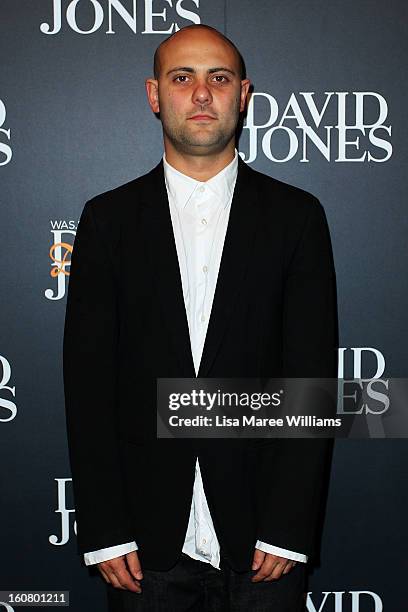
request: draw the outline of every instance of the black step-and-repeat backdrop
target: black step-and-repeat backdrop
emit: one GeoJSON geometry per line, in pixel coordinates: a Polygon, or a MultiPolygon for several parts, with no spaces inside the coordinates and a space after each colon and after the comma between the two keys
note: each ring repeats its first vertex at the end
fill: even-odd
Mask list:
{"type": "MultiPolygon", "coordinates": [[[[0,340],[1,556],[0,590],[69,590],[72,611],[106,610],[104,587],[98,572],[82,565],[76,549],[76,526],[66,439],[62,376],[62,339],[70,260],[78,220],[86,199],[149,171],[162,155],[161,124],[151,112],[145,97],[144,79],[152,74],[152,56],[157,45],[174,31],[192,23],[206,23],[219,29],[235,42],[243,54],[254,89],[239,144],[240,155],[254,168],[315,193],[325,208],[332,235],[338,286],[341,349],[339,375],[405,377],[407,373],[407,157],[407,90],[404,63],[407,47],[407,4],[401,0],[263,1],[225,0],[1,0],[0,5],[0,152],[1,336],[0,340]]],[[[406,480],[408,448],[406,440],[337,440],[322,541],[321,562],[309,579],[308,612],[401,612],[406,608],[407,530],[408,502],[406,480]]]]}

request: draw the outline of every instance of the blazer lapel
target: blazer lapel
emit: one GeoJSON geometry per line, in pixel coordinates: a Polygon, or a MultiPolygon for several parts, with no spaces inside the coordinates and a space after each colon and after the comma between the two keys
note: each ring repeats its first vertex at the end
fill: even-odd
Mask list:
{"type": "Polygon", "coordinates": [[[191,349],[187,319],[184,302],[179,264],[171,219],[168,199],[164,176],[163,160],[149,173],[151,180],[149,187],[150,199],[148,222],[152,224],[148,228],[150,240],[148,240],[149,250],[152,263],[152,272],[159,300],[162,306],[163,316],[175,351],[178,356],[179,362],[181,368],[180,377],[193,378],[195,374],[194,364],[191,349]]]}
{"type": "MultiPolygon", "coordinates": [[[[244,279],[254,241],[259,211],[259,204],[256,194],[255,174],[239,156],[237,178],[234,191],[215,293],[199,370],[198,377],[205,377],[209,371],[221,342],[244,279]]],[[[190,342],[187,317],[184,303],[181,278],[164,177],[163,160],[149,173],[151,180],[151,200],[149,208],[148,223],[152,223],[148,230],[151,237],[148,241],[157,293],[162,306],[163,314],[175,352],[177,353],[181,369],[180,377],[195,378],[195,372],[190,342]]]]}
{"type": "Polygon", "coordinates": [[[227,231],[225,238],[213,303],[199,370],[198,377],[206,377],[214,360],[232,314],[233,309],[245,279],[245,273],[248,267],[255,237],[255,232],[259,216],[259,201],[257,197],[256,181],[254,181],[255,173],[239,156],[238,171],[231,207],[227,231]]]}

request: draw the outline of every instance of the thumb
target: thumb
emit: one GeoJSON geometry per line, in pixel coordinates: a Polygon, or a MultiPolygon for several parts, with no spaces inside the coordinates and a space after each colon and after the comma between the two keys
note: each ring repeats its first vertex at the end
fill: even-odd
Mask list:
{"type": "Polygon", "coordinates": [[[266,553],[258,549],[255,549],[254,555],[253,557],[252,570],[258,570],[259,568],[262,564],[264,560],[266,553]]]}
{"type": "Polygon", "coordinates": [[[143,576],[141,569],[141,565],[136,550],[126,554],[126,558],[129,570],[133,577],[138,580],[142,580],[143,576]]]}

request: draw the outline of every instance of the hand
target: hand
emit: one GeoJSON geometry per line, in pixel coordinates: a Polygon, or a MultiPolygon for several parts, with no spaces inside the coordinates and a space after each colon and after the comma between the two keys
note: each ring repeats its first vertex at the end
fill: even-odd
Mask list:
{"type": "Polygon", "coordinates": [[[278,580],[283,574],[287,574],[296,564],[296,561],[290,560],[286,558],[276,555],[270,553],[266,553],[258,549],[255,549],[252,567],[253,570],[259,570],[251,579],[252,582],[267,581],[278,580]]]}
{"type": "Polygon", "coordinates": [[[140,581],[143,577],[140,563],[136,550],[129,553],[97,564],[98,568],[106,582],[117,588],[124,590],[128,590],[139,593],[142,591],[140,581]]]}

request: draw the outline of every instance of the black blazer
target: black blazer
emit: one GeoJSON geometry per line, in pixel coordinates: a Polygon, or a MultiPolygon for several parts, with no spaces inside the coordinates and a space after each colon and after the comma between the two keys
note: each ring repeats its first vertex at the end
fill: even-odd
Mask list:
{"type": "MultiPolygon", "coordinates": [[[[195,458],[199,457],[204,487],[221,549],[236,571],[250,570],[256,539],[311,556],[316,552],[316,535],[332,442],[321,439],[156,439],[156,377],[195,377],[177,257],[161,161],[151,172],[87,202],[80,218],[72,256],[63,345],[64,379],[67,433],[76,512],[78,552],[83,553],[136,540],[142,568],[169,570],[181,554],[188,522],[195,471],[195,458]]],[[[329,232],[323,207],[313,195],[253,170],[239,158],[238,172],[216,290],[198,377],[337,377],[337,325],[335,276],[329,232]]]]}

